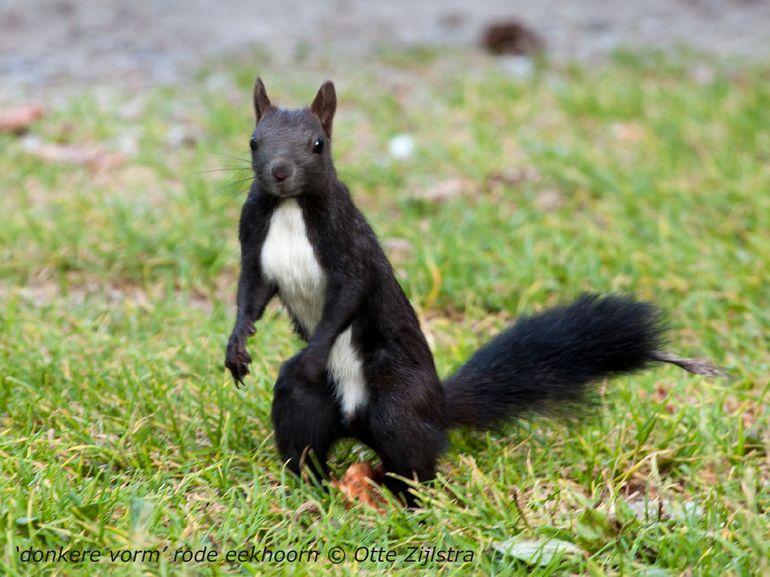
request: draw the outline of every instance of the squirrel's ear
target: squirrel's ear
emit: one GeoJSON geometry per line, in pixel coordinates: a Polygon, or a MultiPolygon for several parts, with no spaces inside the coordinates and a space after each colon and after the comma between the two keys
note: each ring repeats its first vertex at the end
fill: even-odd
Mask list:
{"type": "Polygon", "coordinates": [[[261,78],[257,77],[253,91],[253,99],[255,114],[258,123],[264,115],[272,106],[261,78]]]}
{"type": "Polygon", "coordinates": [[[327,135],[331,136],[333,121],[337,103],[335,87],[331,81],[326,81],[321,86],[311,106],[311,110],[320,120],[327,135]]]}

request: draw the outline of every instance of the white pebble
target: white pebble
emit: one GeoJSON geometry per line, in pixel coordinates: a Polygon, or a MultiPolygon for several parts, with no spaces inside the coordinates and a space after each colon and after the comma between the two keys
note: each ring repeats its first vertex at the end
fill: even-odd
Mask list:
{"type": "Polygon", "coordinates": [[[414,154],[415,146],[415,142],[411,136],[404,134],[399,134],[389,140],[388,146],[391,156],[399,160],[405,160],[409,158],[414,154]]]}

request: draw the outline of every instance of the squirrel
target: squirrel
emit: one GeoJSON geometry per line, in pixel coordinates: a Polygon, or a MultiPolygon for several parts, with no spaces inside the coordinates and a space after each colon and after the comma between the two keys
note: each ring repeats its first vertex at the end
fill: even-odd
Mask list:
{"type": "Polygon", "coordinates": [[[246,343],[271,298],[278,294],[306,348],[284,363],[276,380],[271,414],[277,447],[289,470],[298,475],[305,469],[317,480],[329,475],[327,456],[332,445],[342,437],[355,437],[378,453],[385,473],[384,484],[409,505],[416,503],[405,479],[426,482],[435,478],[437,459],[448,446],[447,431],[454,428],[493,429],[517,415],[568,408],[591,397],[591,385],[604,378],[639,371],[658,361],[676,364],[693,373],[718,374],[709,362],[685,359],[663,351],[663,324],[656,306],[624,296],[582,296],[573,303],[520,319],[477,351],[456,373],[442,382],[417,317],[370,225],[354,204],[347,186],[338,179],[332,158],[332,127],[337,104],[335,86],[329,81],[322,84],[309,108],[285,109],[273,106],[259,77],[252,92],[256,123],[249,142],[254,178],[240,217],[241,268],[237,293],[237,318],[227,346],[225,364],[239,387],[250,370],[246,343]]]}

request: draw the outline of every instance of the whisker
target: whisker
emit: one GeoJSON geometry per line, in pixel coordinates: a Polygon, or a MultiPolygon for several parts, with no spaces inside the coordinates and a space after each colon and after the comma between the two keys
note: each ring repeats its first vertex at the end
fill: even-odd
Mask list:
{"type": "Polygon", "coordinates": [[[230,181],[224,183],[212,191],[215,193],[223,192],[225,189],[232,188],[245,183],[249,183],[253,181],[253,178],[247,178],[243,179],[230,181]]]}
{"type": "Polygon", "coordinates": [[[219,167],[221,168],[201,170],[197,172],[202,173],[214,173],[218,172],[237,171],[242,171],[251,170],[251,167],[219,167]]]}
{"type": "Polygon", "coordinates": [[[251,158],[246,159],[229,153],[219,152],[213,152],[211,153],[220,156],[224,156],[240,161],[245,162],[250,164],[251,162],[251,158]]]}

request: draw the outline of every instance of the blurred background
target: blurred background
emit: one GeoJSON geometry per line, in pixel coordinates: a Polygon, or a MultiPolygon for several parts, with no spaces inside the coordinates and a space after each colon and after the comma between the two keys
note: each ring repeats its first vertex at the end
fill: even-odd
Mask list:
{"type": "MultiPolygon", "coordinates": [[[[543,575],[491,548],[515,536],[556,536],[580,547],[571,575],[770,575],[770,290],[770,0],[492,0],[486,1],[0,0],[0,537],[1,575],[26,576],[14,547],[232,547],[246,544],[371,546],[397,548],[418,542],[479,551],[467,574],[543,575]],[[339,95],[332,142],[337,170],[377,233],[434,351],[438,374],[446,375],[513,319],[587,293],[630,293],[658,304],[669,321],[671,348],[682,355],[710,357],[730,372],[729,381],[708,380],[663,367],[611,381],[597,417],[568,424],[537,419],[516,422],[502,432],[457,434],[440,469],[443,484],[428,490],[435,506],[418,513],[381,515],[346,505],[337,492],[290,484],[272,444],[270,409],[274,379],[282,362],[302,347],[277,301],[268,309],[248,347],[254,361],[245,388],[236,390],[223,367],[225,344],[234,320],[239,258],[236,224],[251,181],[248,140],[254,125],[251,89],[259,73],[274,104],[307,107],[323,80],[333,78],[339,95]]],[[[339,476],[351,462],[375,460],[362,446],[342,443],[331,460],[339,476]]],[[[40,565],[40,574],[93,575],[92,565],[40,565]]],[[[113,575],[175,574],[162,565],[117,567],[113,575]]],[[[332,575],[334,566],[290,565],[291,575],[332,575]]],[[[227,565],[206,565],[200,575],[232,575],[227,565]]],[[[387,567],[393,576],[414,577],[414,565],[387,567]]]]}
{"type": "Polygon", "coordinates": [[[647,0],[639,3],[620,0],[543,0],[418,1],[332,0],[327,2],[243,0],[165,0],[136,2],[116,0],[1,0],[0,5],[0,90],[6,92],[18,85],[34,86],[71,82],[99,82],[129,84],[178,81],[199,68],[202,62],[227,55],[261,52],[284,63],[308,58],[331,65],[341,57],[355,57],[361,64],[385,47],[419,46],[477,48],[487,26],[516,19],[541,37],[548,57],[558,60],[598,60],[619,48],[666,49],[682,46],[717,54],[759,58],[769,54],[770,4],[767,0],[647,0]]]}

